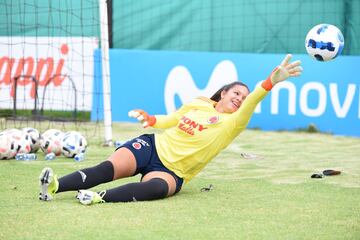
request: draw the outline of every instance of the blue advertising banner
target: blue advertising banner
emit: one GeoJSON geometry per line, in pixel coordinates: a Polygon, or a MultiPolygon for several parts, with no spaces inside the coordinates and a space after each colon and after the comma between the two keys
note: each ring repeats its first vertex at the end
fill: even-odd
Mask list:
{"type": "MultiPolygon", "coordinates": [[[[285,55],[275,54],[212,53],[204,52],[185,52],[126,50],[112,49],[110,53],[111,97],[112,117],[113,121],[132,121],[127,114],[131,109],[143,109],[152,114],[164,114],[174,111],[183,103],[188,101],[197,96],[210,96],[223,85],[238,80],[247,84],[251,90],[271,73],[274,67],[278,65],[285,55]]],[[[293,59],[301,60],[304,71],[301,77],[291,79],[276,86],[258,106],[249,124],[248,128],[259,128],[265,130],[293,130],[301,128],[306,128],[311,124],[315,124],[321,131],[341,135],[356,136],[360,137],[360,73],[360,56],[341,56],[331,62],[318,62],[305,55],[294,55],[293,59]]],[[[101,120],[102,96],[95,94],[93,100],[92,120],[101,120]]],[[[98,63],[95,67],[95,76],[94,86],[95,92],[101,92],[101,67],[98,63]]],[[[95,51],[96,62],[100,63],[100,51],[95,51]]]]}

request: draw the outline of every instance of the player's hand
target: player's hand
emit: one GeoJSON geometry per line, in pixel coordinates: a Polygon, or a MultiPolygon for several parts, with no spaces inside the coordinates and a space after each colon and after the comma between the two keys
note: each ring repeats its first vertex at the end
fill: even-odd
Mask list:
{"type": "Polygon", "coordinates": [[[270,76],[271,81],[274,86],[277,82],[281,82],[285,80],[290,77],[300,76],[303,70],[301,66],[301,61],[299,60],[289,63],[292,57],[292,55],[291,54],[287,54],[279,66],[274,70],[270,76]]]}
{"type": "Polygon", "coordinates": [[[276,67],[267,79],[263,82],[262,86],[267,90],[271,90],[272,87],[278,83],[284,81],[290,77],[293,77],[300,76],[303,70],[301,66],[301,61],[299,60],[292,62],[290,62],[292,56],[291,54],[287,54],[279,66],[276,67]]]}
{"type": "Polygon", "coordinates": [[[140,122],[141,122],[144,128],[155,125],[156,121],[156,120],[155,116],[150,115],[146,112],[144,110],[138,109],[133,110],[129,111],[128,116],[134,118],[135,118],[140,122]]]}

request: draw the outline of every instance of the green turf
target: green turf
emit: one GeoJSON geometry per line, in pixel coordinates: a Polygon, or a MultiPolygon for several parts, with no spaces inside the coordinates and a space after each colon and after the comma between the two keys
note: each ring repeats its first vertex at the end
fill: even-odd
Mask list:
{"type": "MultiPolygon", "coordinates": [[[[96,164],[107,157],[114,149],[101,147],[100,139],[91,138],[85,162],[76,163],[72,159],[60,158],[50,162],[43,160],[43,155],[38,153],[39,159],[33,162],[7,161],[0,161],[0,239],[186,239],[360,239],[360,139],[314,133],[264,132],[256,130],[246,130],[224,151],[215,159],[176,196],[163,200],[148,202],[98,204],[93,206],[82,206],[76,201],[74,192],[61,193],[51,202],[42,202],[38,200],[38,176],[44,166],[50,166],[61,176],[72,171],[96,164]],[[311,174],[329,168],[341,170],[341,175],[315,179],[310,178],[311,174]],[[213,191],[201,192],[201,188],[209,186],[214,185],[213,191]],[[255,158],[247,159],[241,156],[243,152],[255,158]]],[[[138,124],[114,124],[114,138],[123,140],[151,130],[142,130],[138,124]]],[[[109,183],[92,189],[97,190],[112,187],[131,181],[138,181],[139,177],[109,183]]],[[[95,126],[88,124],[90,129],[95,126]]]]}
{"type": "Polygon", "coordinates": [[[42,111],[38,109],[35,113],[34,110],[24,110],[22,109],[14,111],[13,109],[0,109],[0,118],[11,118],[15,116],[19,119],[33,119],[31,118],[42,120],[44,120],[49,119],[67,121],[65,120],[71,121],[75,120],[80,121],[89,121],[90,119],[90,112],[86,111],[66,111],[48,110],[44,110],[42,111]]]}

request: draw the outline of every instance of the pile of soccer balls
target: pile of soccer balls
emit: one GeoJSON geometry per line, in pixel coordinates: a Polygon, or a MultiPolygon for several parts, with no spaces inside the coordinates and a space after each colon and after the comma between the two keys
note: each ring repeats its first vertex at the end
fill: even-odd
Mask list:
{"type": "Polygon", "coordinates": [[[76,131],[63,132],[56,129],[50,129],[40,134],[38,130],[30,127],[20,129],[10,129],[0,132],[0,160],[5,159],[13,159],[19,153],[36,153],[40,149],[46,154],[53,153],[57,156],[62,154],[67,157],[72,158],[77,154],[84,153],[87,147],[87,142],[85,137],[80,133],[76,131]]]}

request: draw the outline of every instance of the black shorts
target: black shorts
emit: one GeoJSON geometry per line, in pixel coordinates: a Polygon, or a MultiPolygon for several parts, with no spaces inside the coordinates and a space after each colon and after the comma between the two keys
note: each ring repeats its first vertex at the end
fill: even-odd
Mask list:
{"type": "Polygon", "coordinates": [[[154,134],[145,134],[138,137],[128,141],[121,145],[117,149],[124,147],[130,150],[134,154],[137,164],[136,171],[134,175],[141,174],[144,176],[148,173],[154,171],[159,171],[166,172],[172,175],[176,182],[176,189],[175,193],[178,193],[181,189],[183,183],[183,179],[178,176],[172,171],[165,167],[159,158],[156,149],[155,143],[154,134]]]}

